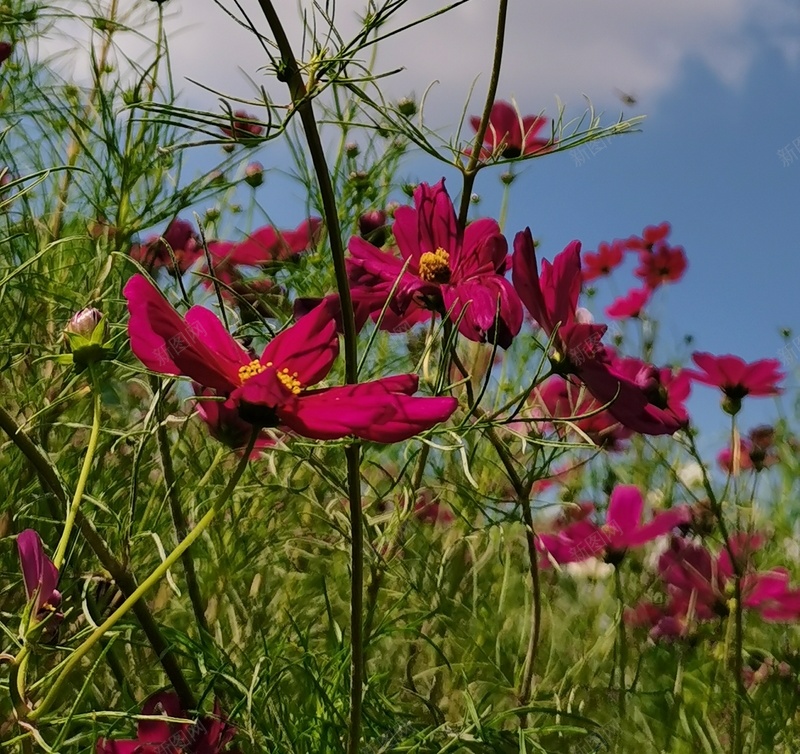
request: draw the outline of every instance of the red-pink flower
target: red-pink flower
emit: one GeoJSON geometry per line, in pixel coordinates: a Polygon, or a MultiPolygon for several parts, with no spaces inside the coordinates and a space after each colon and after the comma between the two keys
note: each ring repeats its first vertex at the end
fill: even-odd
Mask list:
{"type": "Polygon", "coordinates": [[[309,389],[328,374],[340,349],[331,307],[323,304],[270,341],[259,360],[235,341],[212,312],[196,305],[182,318],[166,301],[145,277],[136,274],[127,284],[123,292],[127,299],[130,316],[128,328],[133,352],[147,368],[163,373],[185,376],[225,397],[224,407],[238,410],[241,419],[257,427],[282,427],[303,436],[323,440],[351,435],[378,442],[394,442],[406,439],[448,418],[458,405],[451,397],[431,398],[411,397],[418,387],[418,377],[412,374],[398,375],[360,384],[320,389],[309,389]]]}
{"type": "Polygon", "coordinates": [[[482,342],[489,340],[506,349],[520,330],[522,322],[522,307],[512,285],[505,279],[507,244],[496,221],[486,218],[469,223],[460,239],[457,230],[455,212],[442,180],[438,185],[420,184],[414,192],[415,207],[401,207],[396,210],[393,232],[402,258],[377,248],[358,236],[353,236],[349,243],[350,257],[347,262],[354,298],[371,299],[379,312],[397,282],[395,294],[389,306],[402,318],[410,307],[418,305],[447,316],[459,325],[459,332],[470,340],[482,342]]]}
{"type": "Polygon", "coordinates": [[[605,311],[607,315],[613,319],[617,319],[638,318],[651,297],[652,289],[648,288],[643,288],[639,289],[631,289],[625,296],[617,298],[612,304],[607,307],[605,311]]]}
{"type": "Polygon", "coordinates": [[[4,63],[11,55],[13,51],[13,46],[11,43],[4,41],[0,41],[0,64],[4,63]]]}
{"type": "Polygon", "coordinates": [[[170,722],[151,718],[155,717],[188,718],[188,712],[181,707],[177,695],[172,692],[163,691],[152,695],[143,705],[141,713],[145,717],[139,720],[136,740],[118,740],[98,739],[95,754],[183,754],[188,751],[197,754],[220,754],[235,736],[235,727],[229,723],[222,711],[219,702],[215,702],[213,715],[201,717],[195,722],[170,722]]]}
{"type": "Polygon", "coordinates": [[[748,437],[740,437],[738,448],[738,465],[734,468],[734,455],[732,447],[725,448],[717,455],[717,461],[720,467],[727,472],[732,474],[753,469],[758,472],[779,462],[779,457],[773,446],[775,433],[773,428],[768,426],[755,427],[750,433],[748,437]]]}
{"type": "MultiPolygon", "coordinates": [[[[521,116],[512,105],[504,101],[498,100],[493,104],[490,114],[489,122],[480,156],[482,160],[494,156],[511,159],[524,155],[528,155],[546,151],[553,143],[553,137],[539,133],[551,122],[547,117],[535,115],[521,116]]],[[[477,132],[480,126],[481,118],[473,115],[469,120],[473,129],[477,132]]],[[[464,152],[471,154],[472,149],[468,148],[464,152]]]]}
{"type": "Polygon", "coordinates": [[[152,271],[164,266],[170,272],[176,271],[181,274],[185,273],[197,260],[203,256],[203,251],[200,239],[192,224],[182,219],[176,219],[171,221],[161,236],[151,236],[142,244],[133,244],[129,252],[131,257],[147,269],[152,271]]]}
{"type": "Polygon", "coordinates": [[[229,125],[220,126],[220,130],[226,135],[235,140],[240,142],[247,143],[253,142],[259,138],[264,132],[264,128],[258,121],[257,117],[242,110],[237,110],[232,113],[229,125]]]}
{"type": "Polygon", "coordinates": [[[692,355],[693,362],[703,371],[688,370],[688,374],[695,381],[718,388],[725,394],[724,408],[728,413],[735,414],[740,409],[742,399],[747,396],[772,396],[780,394],[783,390],[777,385],[786,375],[780,371],[780,362],[775,359],[765,359],[750,363],[734,355],[715,356],[707,352],[697,352],[692,355]]]}
{"type": "Polygon", "coordinates": [[[656,243],[663,242],[668,237],[671,231],[671,226],[669,222],[664,222],[658,225],[646,227],[641,236],[631,236],[624,242],[627,249],[635,251],[651,251],[656,243]]]}
{"type": "MultiPolygon", "coordinates": [[[[575,240],[555,258],[552,264],[543,260],[540,274],[537,268],[535,249],[530,231],[526,229],[514,238],[513,280],[522,302],[547,335],[551,337],[555,349],[550,361],[562,376],[574,375],[584,382],[591,393],[603,405],[609,404],[609,412],[626,427],[645,434],[672,434],[686,422],[679,412],[672,410],[669,391],[662,380],[667,378],[667,372],[631,359],[620,359],[612,349],[600,343],[607,326],[581,322],[576,313],[581,284],[580,244],[575,240]]],[[[675,384],[675,397],[679,393],[675,384]]]]}
{"type": "Polygon", "coordinates": [[[577,562],[593,557],[601,557],[613,564],[618,564],[628,549],[639,547],[669,532],[674,528],[688,521],[691,515],[687,506],[681,506],[657,513],[647,522],[643,523],[644,500],[638,488],[631,485],[617,485],[612,492],[604,524],[598,525],[586,518],[569,525],[556,535],[539,535],[541,545],[558,563],[577,562]]]}
{"type": "Polygon", "coordinates": [[[616,240],[611,243],[601,242],[596,252],[584,252],[582,263],[582,276],[585,283],[610,274],[621,263],[625,249],[624,242],[616,240]]]}
{"type": "MultiPolygon", "coordinates": [[[[246,266],[268,268],[273,265],[296,259],[298,255],[314,246],[319,241],[322,225],[320,218],[311,217],[292,230],[279,230],[271,226],[265,226],[256,230],[242,241],[238,242],[216,240],[208,243],[208,247],[213,263],[214,276],[225,285],[233,286],[242,279],[237,267],[246,266]]],[[[208,274],[207,266],[203,268],[204,274],[208,274]]],[[[210,285],[210,281],[206,278],[206,284],[210,285]]]]}
{"type": "Polygon", "coordinates": [[[623,441],[630,437],[632,431],[626,428],[607,410],[602,410],[603,406],[581,385],[576,385],[558,376],[553,376],[536,389],[533,396],[537,405],[544,409],[545,415],[554,419],[568,419],[568,422],[555,422],[555,428],[563,433],[573,427],[577,429],[579,435],[585,435],[598,446],[611,450],[621,449],[623,441]]]}
{"type": "Polygon", "coordinates": [[[42,541],[36,530],[28,529],[21,532],[17,537],[17,548],[27,596],[29,601],[34,600],[33,613],[37,621],[43,620],[53,613],[57,621],[62,617],[58,612],[61,602],[61,594],[56,588],[59,578],[59,573],[51,559],[45,554],[42,541]]]}
{"type": "Polygon", "coordinates": [[[667,282],[678,282],[682,277],[688,265],[684,249],[679,246],[670,246],[664,242],[660,242],[653,247],[652,251],[640,251],[640,265],[635,271],[635,275],[643,280],[646,286],[653,289],[667,282]]]}

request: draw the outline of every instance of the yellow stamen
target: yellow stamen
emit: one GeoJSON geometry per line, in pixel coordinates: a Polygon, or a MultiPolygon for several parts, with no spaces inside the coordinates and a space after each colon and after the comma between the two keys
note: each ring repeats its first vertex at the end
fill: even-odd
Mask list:
{"type": "Polygon", "coordinates": [[[298,374],[296,371],[290,374],[287,368],[281,370],[276,372],[278,379],[295,395],[302,393],[302,385],[297,378],[298,374]]]}
{"type": "Polygon", "coordinates": [[[434,252],[426,252],[421,255],[419,263],[419,276],[423,281],[442,284],[450,282],[451,270],[449,266],[449,253],[439,246],[434,252]]]}
{"type": "Polygon", "coordinates": [[[257,359],[252,361],[248,364],[239,368],[238,373],[239,378],[242,383],[254,376],[266,370],[266,366],[262,365],[257,359]]]}

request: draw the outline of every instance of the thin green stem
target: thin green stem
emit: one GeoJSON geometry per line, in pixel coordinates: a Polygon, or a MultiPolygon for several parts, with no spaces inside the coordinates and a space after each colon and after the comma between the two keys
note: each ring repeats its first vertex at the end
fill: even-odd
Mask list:
{"type": "MultiPolygon", "coordinates": [[[[179,488],[173,465],[166,429],[164,423],[163,396],[159,395],[158,400],[156,436],[171,515],[178,544],[185,539],[188,533],[188,525],[181,505],[179,488]]],[[[187,589],[195,618],[203,640],[210,633],[210,629],[205,614],[205,606],[197,577],[193,558],[191,553],[188,549],[183,555],[181,559],[186,579],[187,589]]],[[[150,383],[156,394],[158,387],[157,382],[155,378],[150,383]]]]}
{"type": "Polygon", "coordinates": [[[619,614],[618,621],[618,647],[617,656],[619,663],[619,691],[618,704],[620,720],[624,720],[626,713],[626,672],[628,661],[628,655],[627,638],[624,620],[624,611],[625,607],[624,594],[621,573],[619,566],[615,565],[614,570],[615,588],[618,605],[619,614]]]}
{"type": "Polygon", "coordinates": [[[99,389],[93,385],[93,414],[92,425],[86,453],[70,507],[67,514],[63,531],[53,561],[56,569],[60,570],[64,560],[72,529],[74,525],[79,508],[88,479],[99,439],[101,412],[101,394],[99,389]]]}
{"type": "MultiPolygon", "coordinates": [[[[330,246],[341,310],[345,361],[345,383],[354,385],[358,380],[357,334],[352,300],[345,263],[345,256],[335,194],[313,107],[313,92],[308,91],[287,35],[271,0],[258,0],[272,33],[281,58],[279,78],[287,83],[294,109],[300,117],[319,187],[330,246]]],[[[360,482],[360,446],[352,445],[346,449],[348,492],[352,534],[351,552],[351,702],[347,752],[355,754],[359,751],[361,732],[361,714],[363,690],[363,530],[360,482]]]]}
{"type": "Polygon", "coordinates": [[[208,527],[224,504],[229,499],[245,470],[257,437],[257,431],[253,431],[247,448],[231,478],[225,488],[216,499],[209,510],[187,536],[137,588],[108,619],[95,630],[69,657],[42,702],[27,716],[31,721],[41,717],[54,703],[62,686],[72,671],[82,659],[105,634],[118,623],[147,592],[156,585],[172,566],[180,559],[182,555],[202,534],[208,527]]]}
{"type": "Polygon", "coordinates": [[[458,228],[461,235],[466,226],[469,204],[476,176],[479,169],[479,162],[485,136],[488,128],[491,111],[495,100],[501,68],[504,45],[508,5],[508,0],[500,0],[499,7],[493,61],[489,85],[480,124],[477,131],[472,152],[464,172],[463,186],[458,219],[458,228]]]}

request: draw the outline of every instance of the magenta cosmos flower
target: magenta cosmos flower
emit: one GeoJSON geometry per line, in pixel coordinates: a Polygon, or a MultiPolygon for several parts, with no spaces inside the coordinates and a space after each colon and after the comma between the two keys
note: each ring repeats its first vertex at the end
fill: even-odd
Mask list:
{"type": "Polygon", "coordinates": [[[608,275],[621,264],[625,248],[624,242],[617,240],[610,243],[600,243],[596,252],[586,252],[583,257],[582,272],[583,282],[589,282],[608,275]]]}
{"type": "Polygon", "coordinates": [[[650,288],[645,287],[640,289],[632,289],[624,296],[618,298],[607,307],[605,311],[608,316],[613,319],[619,319],[638,318],[647,304],[650,300],[652,293],[650,288]]]}
{"type": "Polygon", "coordinates": [[[669,235],[671,231],[671,224],[663,221],[660,225],[648,226],[643,230],[642,236],[631,236],[624,242],[627,249],[634,251],[651,251],[656,244],[665,240],[669,235]]]}
{"type": "Polygon", "coordinates": [[[388,443],[406,439],[448,418],[458,405],[456,399],[448,397],[431,398],[411,397],[418,387],[418,376],[411,374],[399,375],[365,383],[321,389],[309,389],[328,374],[340,350],[334,317],[328,305],[322,305],[270,341],[259,360],[244,349],[228,332],[212,312],[200,306],[191,307],[184,318],[177,313],[145,277],[136,274],[124,288],[130,314],[128,328],[133,352],[147,368],[158,372],[189,377],[201,386],[225,397],[224,408],[237,409],[241,419],[257,427],[280,427],[309,438],[325,440],[354,435],[363,439],[388,443]]]}
{"type": "Polygon", "coordinates": [[[171,221],[161,236],[151,236],[142,244],[133,244],[130,250],[130,256],[150,271],[163,267],[172,272],[177,268],[178,273],[183,274],[203,255],[203,251],[200,238],[190,222],[180,219],[171,221]]]}
{"type": "Polygon", "coordinates": [[[51,559],[45,554],[42,541],[36,530],[28,529],[21,532],[17,537],[17,548],[28,601],[35,600],[33,614],[36,620],[41,621],[53,613],[58,621],[62,616],[58,612],[61,602],[61,594],[56,588],[59,578],[59,573],[51,559]]]}
{"type": "MultiPolygon", "coordinates": [[[[535,115],[521,116],[515,108],[507,102],[499,100],[493,104],[490,114],[489,122],[480,156],[484,160],[494,156],[508,159],[543,152],[552,146],[552,136],[539,133],[551,122],[547,117],[535,115]]],[[[473,115],[469,120],[473,129],[477,132],[480,126],[481,118],[473,115]]],[[[471,155],[471,147],[464,151],[471,155]]]]}
{"type": "Polygon", "coordinates": [[[514,237],[513,280],[522,302],[546,334],[552,338],[553,352],[550,357],[554,370],[562,376],[576,376],[602,405],[609,405],[608,411],[629,429],[649,435],[672,434],[685,423],[672,409],[669,402],[670,392],[662,382],[666,372],[633,359],[621,359],[601,342],[607,326],[581,321],[576,311],[582,283],[579,241],[571,242],[551,263],[543,261],[539,272],[531,232],[528,228],[514,237]]]}
{"type": "Polygon", "coordinates": [[[463,239],[459,239],[455,212],[442,180],[433,187],[422,182],[414,192],[415,207],[401,207],[396,210],[393,232],[402,258],[381,250],[356,235],[349,241],[348,269],[354,298],[369,298],[380,292],[381,309],[397,280],[397,288],[390,307],[401,317],[415,304],[450,317],[453,322],[459,322],[459,332],[470,340],[481,342],[492,341],[506,349],[520,330],[523,316],[521,303],[510,282],[505,279],[507,251],[507,243],[496,221],[488,218],[472,222],[465,229],[463,239]]]}
{"type": "MultiPolygon", "coordinates": [[[[195,723],[183,722],[170,722],[154,719],[139,719],[136,740],[98,740],[95,754],[185,754],[189,752],[196,754],[221,754],[235,735],[235,727],[228,722],[216,701],[213,716],[200,717],[195,723]]],[[[176,694],[172,692],[159,692],[150,697],[143,705],[140,715],[157,717],[188,718],[187,712],[182,709],[176,694]]]]}
{"type": "Polygon", "coordinates": [[[640,251],[640,264],[634,274],[642,280],[648,288],[654,289],[664,283],[677,282],[682,278],[688,265],[684,249],[680,246],[670,246],[664,242],[659,242],[649,251],[640,251]]]}
{"type": "Polygon", "coordinates": [[[0,41],[0,64],[4,63],[11,55],[13,51],[13,47],[11,43],[4,41],[0,41]]]}
{"type": "Polygon", "coordinates": [[[780,369],[780,362],[775,359],[765,359],[750,363],[734,355],[715,356],[707,352],[697,352],[692,355],[693,362],[703,371],[687,370],[691,378],[697,382],[719,388],[725,395],[723,406],[728,413],[735,414],[740,410],[743,398],[749,395],[757,397],[778,395],[783,391],[777,384],[786,376],[780,369]]]}
{"type": "Polygon", "coordinates": [[[644,500],[638,488],[631,485],[617,485],[611,494],[605,523],[599,525],[587,519],[570,524],[555,536],[543,534],[539,538],[543,550],[559,563],[578,562],[593,557],[599,557],[612,564],[618,564],[628,549],[638,547],[668,533],[675,527],[687,522],[691,515],[688,507],[681,506],[657,513],[647,522],[643,523],[644,500]]]}

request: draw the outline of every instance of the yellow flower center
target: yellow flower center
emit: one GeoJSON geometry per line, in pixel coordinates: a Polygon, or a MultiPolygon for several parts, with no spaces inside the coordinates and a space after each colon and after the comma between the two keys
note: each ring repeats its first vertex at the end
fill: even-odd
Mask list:
{"type": "MultiPolygon", "coordinates": [[[[304,385],[298,380],[298,372],[290,373],[287,367],[280,370],[276,370],[276,375],[279,380],[289,391],[295,395],[301,394],[304,385]]],[[[273,366],[273,362],[270,361],[263,365],[257,360],[253,360],[248,364],[239,368],[238,374],[242,383],[256,375],[262,373],[268,368],[273,366]]]]}
{"type": "Polygon", "coordinates": [[[254,376],[265,371],[266,367],[262,365],[257,359],[252,361],[248,364],[239,368],[238,375],[242,383],[254,376]]]}
{"type": "Polygon", "coordinates": [[[297,378],[298,374],[296,371],[290,374],[287,368],[275,372],[278,378],[286,387],[289,391],[295,395],[302,393],[302,385],[297,378]]]}
{"type": "Polygon", "coordinates": [[[442,284],[450,282],[451,270],[449,266],[449,253],[440,247],[433,252],[426,252],[421,255],[419,263],[419,276],[423,281],[442,284]]]}

